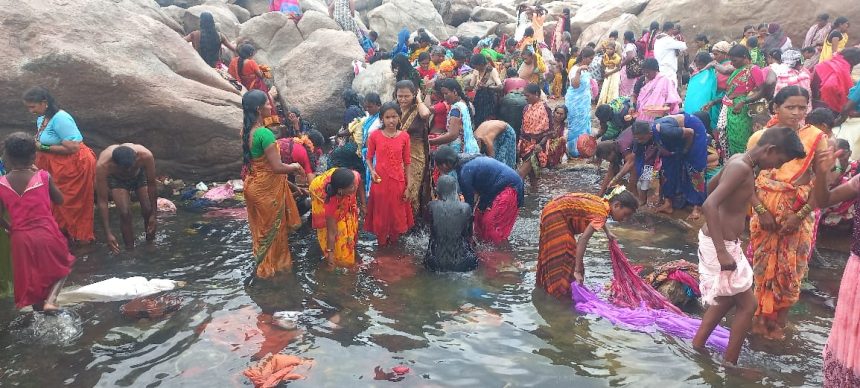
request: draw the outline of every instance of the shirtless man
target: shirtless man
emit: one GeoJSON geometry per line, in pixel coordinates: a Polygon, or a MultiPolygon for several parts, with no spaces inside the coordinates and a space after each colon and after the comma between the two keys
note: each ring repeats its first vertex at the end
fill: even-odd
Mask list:
{"type": "Polygon", "coordinates": [[[506,164],[513,169],[516,169],[516,135],[515,131],[509,124],[504,121],[498,120],[488,120],[484,122],[475,130],[474,135],[481,151],[485,155],[496,159],[506,164]]]}
{"type": "Polygon", "coordinates": [[[127,143],[118,145],[111,145],[100,153],[96,167],[96,191],[97,203],[106,235],[106,240],[113,253],[119,253],[119,245],[111,230],[109,223],[108,202],[109,198],[113,199],[120,214],[121,230],[124,243],[127,249],[134,249],[134,237],[130,212],[131,192],[135,192],[140,204],[146,232],[146,239],[149,243],[154,240],[156,229],[156,215],[157,187],[155,171],[155,161],[152,153],[142,145],[127,143]]]}
{"type": "Polygon", "coordinates": [[[732,307],[736,307],[729,340],[724,359],[727,364],[736,364],[745,338],[751,325],[757,302],[752,289],[753,273],[750,264],[744,256],[740,238],[744,231],[746,218],[755,189],[756,170],[778,168],[788,161],[805,157],[804,147],[794,130],[785,127],[767,129],[755,147],[744,154],[735,155],[708,184],[709,194],[702,208],[707,222],[699,232],[699,267],[702,301],[709,306],[703,317],[702,322],[693,340],[693,346],[698,349],[704,349],[707,339],[715,328],[732,307]]]}

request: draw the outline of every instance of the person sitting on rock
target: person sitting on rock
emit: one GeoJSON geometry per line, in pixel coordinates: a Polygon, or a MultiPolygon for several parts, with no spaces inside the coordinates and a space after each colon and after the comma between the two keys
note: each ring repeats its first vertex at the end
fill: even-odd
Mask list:
{"type": "Polygon", "coordinates": [[[426,268],[436,271],[469,271],[477,268],[477,257],[474,251],[472,241],[472,208],[458,197],[457,179],[449,175],[439,177],[436,191],[438,195],[438,199],[431,201],[429,207],[432,220],[431,224],[429,246],[424,262],[426,268]]]}
{"type": "Polygon", "coordinates": [[[134,237],[130,210],[131,192],[136,193],[140,205],[146,232],[146,239],[149,243],[154,240],[156,229],[156,214],[157,188],[154,157],[150,150],[141,145],[129,143],[117,145],[111,145],[100,153],[96,166],[96,199],[109,248],[115,253],[119,253],[119,245],[111,230],[109,223],[108,200],[112,198],[120,214],[121,230],[124,243],[127,249],[134,249],[134,237]]]}
{"type": "Polygon", "coordinates": [[[215,24],[212,14],[208,12],[204,12],[200,14],[200,29],[192,32],[184,37],[186,41],[191,43],[193,48],[197,51],[207,65],[213,68],[217,67],[221,60],[221,46],[223,45],[233,52],[237,53],[236,47],[222,34],[218,30],[215,24]]]}

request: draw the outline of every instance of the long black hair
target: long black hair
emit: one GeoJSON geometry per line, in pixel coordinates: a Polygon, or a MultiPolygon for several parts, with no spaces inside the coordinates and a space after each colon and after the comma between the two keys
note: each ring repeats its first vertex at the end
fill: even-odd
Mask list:
{"type": "Polygon", "coordinates": [[[267,96],[264,92],[255,89],[244,94],[242,99],[243,115],[242,145],[243,153],[243,162],[246,166],[250,164],[251,160],[251,153],[250,149],[251,145],[250,136],[259,118],[259,108],[265,105],[268,100],[267,96]]]}
{"type": "Polygon", "coordinates": [[[649,27],[649,37],[648,41],[646,45],[646,50],[653,50],[656,37],[657,33],[659,30],[660,26],[658,22],[654,21],[652,21],[649,27]]]}
{"type": "Polygon", "coordinates": [[[32,103],[37,103],[46,102],[47,106],[46,110],[44,114],[45,119],[50,119],[59,111],[59,107],[55,100],[46,88],[38,86],[31,88],[24,93],[22,98],[25,102],[32,103]]]}
{"type": "Polygon", "coordinates": [[[473,110],[468,98],[464,92],[460,84],[455,79],[449,78],[444,78],[436,83],[436,91],[441,93],[441,89],[444,88],[455,92],[459,97],[467,106],[469,110],[470,115],[473,115],[473,110]]]}
{"type": "Polygon", "coordinates": [[[329,201],[331,197],[338,195],[338,191],[352,185],[355,179],[354,172],[347,168],[339,167],[331,174],[329,183],[325,187],[326,197],[325,202],[329,201]]]}
{"type": "Polygon", "coordinates": [[[200,14],[200,39],[198,49],[199,54],[210,67],[214,67],[219,59],[220,55],[221,41],[221,37],[219,32],[216,27],[212,14],[208,12],[204,12],[200,14]]]}
{"type": "Polygon", "coordinates": [[[243,73],[242,73],[245,60],[250,59],[255,54],[255,50],[254,46],[246,43],[239,46],[238,51],[237,74],[240,78],[242,77],[243,73]]]}

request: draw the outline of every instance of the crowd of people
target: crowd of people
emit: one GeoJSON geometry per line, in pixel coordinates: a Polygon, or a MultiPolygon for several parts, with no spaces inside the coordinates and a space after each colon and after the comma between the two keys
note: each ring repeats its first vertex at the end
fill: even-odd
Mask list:
{"type": "MultiPolygon", "coordinates": [[[[543,31],[548,11],[537,4],[519,6],[515,36],[453,37],[441,42],[424,29],[400,31],[397,45],[388,52],[377,45],[375,31],[362,31],[355,23],[353,1],[333,1],[331,15],[345,30],[354,31],[372,62],[389,58],[396,80],[393,96],[344,91],[344,117],[328,153],[324,136],[293,107],[281,106],[268,67],[254,62],[254,45],[228,42],[217,30],[210,14],[201,14],[199,30],[185,37],[207,63],[235,83],[242,96],[244,118],[241,134],[244,192],[258,279],[291,269],[289,236],[308,209],[325,261],[335,267],[354,268],[359,229],[374,234],[380,247],[398,243],[401,236],[425,226],[431,231],[425,266],[436,271],[466,271],[478,266],[473,243],[500,244],[508,240],[529,186],[536,191],[543,170],[576,160],[609,164],[598,188],[591,193],[572,193],[553,199],[542,210],[536,285],[555,297],[570,298],[571,283],[585,281],[583,257],[590,238],[598,229],[614,240],[606,220],[624,221],[644,206],[666,214],[690,207],[690,219],[706,219],[698,237],[702,300],[709,306],[693,345],[700,347],[729,310],[736,308],[726,362],[735,363],[748,330],[771,340],[783,339],[789,310],[797,301],[821,224],[832,225],[853,220],[855,241],[842,283],[833,332],[827,345],[825,379],[834,386],[860,378],[860,367],[852,353],[858,346],[857,278],[860,274],[860,221],[854,217],[860,184],[858,162],[850,160],[851,144],[835,137],[833,129],[860,114],[860,85],[851,81],[851,69],[860,63],[860,48],[848,46],[847,19],[819,15],[800,48],[794,46],[777,22],[745,27],[737,40],[712,43],[702,34],[688,45],[675,22],[652,23],[646,31],[611,32],[606,39],[578,48],[572,44],[569,9],[552,16],[558,20],[555,31],[543,31]],[[222,61],[222,46],[236,55],[222,61]],[[739,241],[749,231],[749,247],[739,241]]],[[[116,253],[121,249],[109,226],[108,199],[115,201],[125,249],[135,244],[129,205],[133,194],[140,203],[147,241],[156,236],[155,156],[141,144],[113,144],[96,157],[72,119],[43,87],[26,91],[22,101],[36,117],[36,135],[17,133],[6,138],[4,152],[5,175],[0,180],[0,200],[10,219],[2,222],[11,235],[16,305],[54,311],[56,292],[74,261],[65,242],[92,243],[95,205],[99,208],[108,246],[116,253]],[[49,248],[50,254],[36,253],[36,245],[49,248]]],[[[301,17],[293,1],[274,1],[271,9],[301,17]]]]}

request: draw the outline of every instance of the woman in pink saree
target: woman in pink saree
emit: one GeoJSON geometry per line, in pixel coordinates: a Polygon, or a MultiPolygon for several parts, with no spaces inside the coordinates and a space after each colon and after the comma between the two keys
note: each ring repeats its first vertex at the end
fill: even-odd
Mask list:
{"type": "Polygon", "coordinates": [[[637,120],[649,122],[653,122],[657,117],[666,114],[676,114],[679,110],[679,106],[682,101],[674,84],[671,80],[659,73],[659,65],[656,59],[652,58],[648,58],[643,63],[642,69],[645,77],[645,83],[638,92],[634,91],[635,100],[637,108],[637,120]]]}

